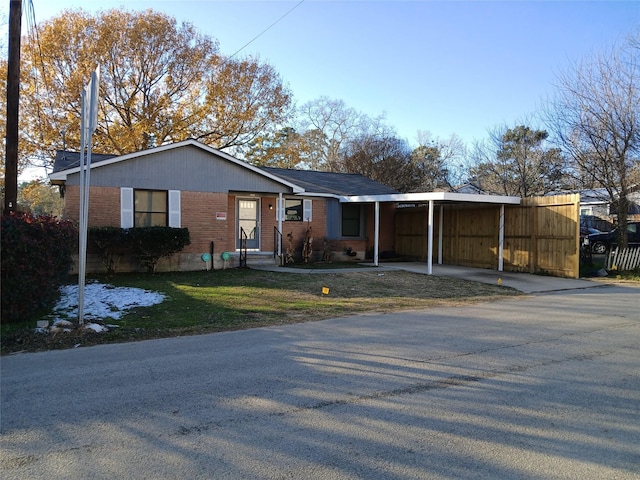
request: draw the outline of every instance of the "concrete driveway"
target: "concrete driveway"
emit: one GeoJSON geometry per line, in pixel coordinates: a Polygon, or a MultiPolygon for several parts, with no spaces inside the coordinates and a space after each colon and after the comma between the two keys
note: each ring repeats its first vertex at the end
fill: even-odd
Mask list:
{"type": "Polygon", "coordinates": [[[438,308],[381,315],[365,315],[270,328],[2,357],[1,362],[1,437],[0,476],[3,480],[20,479],[402,479],[640,479],[640,288],[611,286],[532,295],[461,307],[438,308]]]}
{"type": "MultiPolygon", "coordinates": [[[[486,283],[497,284],[499,279],[502,285],[514,288],[526,294],[600,287],[601,283],[591,281],[583,279],[572,279],[515,272],[500,272],[496,270],[446,265],[432,265],[432,274],[459,278],[486,283]]],[[[403,270],[427,275],[427,264],[423,262],[391,262],[382,263],[376,268],[382,271],[387,270],[403,270]]],[[[345,272],[351,270],[343,268],[334,270],[330,269],[307,269],[270,266],[251,267],[252,268],[265,270],[304,274],[320,274],[345,272]]],[[[356,268],[352,271],[362,271],[362,268],[356,268]]]]}
{"type": "MultiPolygon", "coordinates": [[[[496,284],[500,278],[502,285],[514,288],[525,293],[537,293],[598,287],[603,284],[583,279],[571,279],[549,276],[537,275],[518,272],[500,272],[496,270],[446,265],[433,265],[432,274],[459,278],[486,283],[496,284]]],[[[394,263],[382,264],[382,268],[397,269],[427,274],[427,263],[413,262],[394,263]]]]}

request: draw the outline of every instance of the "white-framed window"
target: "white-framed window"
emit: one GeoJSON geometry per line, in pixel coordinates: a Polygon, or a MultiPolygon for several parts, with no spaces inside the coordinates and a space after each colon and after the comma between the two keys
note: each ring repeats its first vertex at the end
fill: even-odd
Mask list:
{"type": "Polygon", "coordinates": [[[158,226],[181,227],[181,222],[180,191],[176,190],[160,190],[136,189],[129,187],[122,187],[120,192],[121,202],[121,228],[153,226],[158,226]]]}
{"type": "Polygon", "coordinates": [[[592,216],[593,214],[593,207],[580,207],[580,215],[585,216],[592,216]]]}
{"type": "Polygon", "coordinates": [[[168,192],[165,190],[144,190],[134,189],[134,227],[168,226],[168,192]]]}
{"type": "Polygon", "coordinates": [[[283,204],[281,210],[282,219],[285,221],[312,221],[312,199],[288,198],[282,199],[283,204]]]}

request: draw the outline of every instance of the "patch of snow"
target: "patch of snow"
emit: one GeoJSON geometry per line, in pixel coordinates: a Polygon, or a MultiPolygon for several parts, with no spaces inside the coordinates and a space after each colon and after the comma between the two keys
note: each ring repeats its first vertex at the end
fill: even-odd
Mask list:
{"type": "MultiPolygon", "coordinates": [[[[92,330],[97,333],[102,333],[118,327],[118,325],[97,323],[108,319],[119,320],[127,310],[140,306],[150,306],[163,302],[165,297],[160,293],[132,287],[115,287],[111,285],[96,283],[85,284],[84,299],[84,318],[86,323],[81,327],[87,330],[92,330]]],[[[49,327],[49,320],[40,320],[34,332],[54,335],[60,333],[70,333],[78,324],[66,319],[77,320],[78,312],[78,285],[69,285],[61,287],[61,297],[51,313],[47,318],[54,320],[49,327]]],[[[73,346],[80,347],[80,343],[73,346]]]]}
{"type": "MultiPolygon", "coordinates": [[[[160,293],[132,287],[115,287],[111,285],[96,283],[85,284],[84,299],[84,320],[103,320],[108,318],[119,320],[127,310],[140,306],[150,306],[161,303],[164,299],[164,295],[160,293]]],[[[61,287],[61,298],[53,309],[54,325],[63,326],[60,322],[67,322],[66,318],[77,318],[78,312],[78,285],[69,285],[61,287]]]]}
{"type": "Polygon", "coordinates": [[[108,331],[109,329],[105,326],[95,323],[89,323],[84,325],[84,329],[89,329],[94,331],[97,333],[102,333],[108,331]]]}
{"type": "Polygon", "coordinates": [[[67,320],[60,319],[56,319],[53,323],[54,326],[61,327],[73,327],[74,325],[73,323],[67,320]]]}

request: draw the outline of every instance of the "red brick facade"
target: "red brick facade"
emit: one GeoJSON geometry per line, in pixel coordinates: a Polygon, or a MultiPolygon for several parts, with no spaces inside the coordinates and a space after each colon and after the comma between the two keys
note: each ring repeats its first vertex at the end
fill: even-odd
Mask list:
{"type": "MultiPolygon", "coordinates": [[[[182,191],[180,195],[181,226],[189,229],[191,242],[182,252],[168,260],[162,260],[158,266],[159,270],[181,269],[185,270],[205,268],[201,254],[210,252],[212,241],[214,246],[214,268],[222,267],[221,252],[236,252],[237,223],[236,218],[237,200],[244,197],[222,193],[182,191]]],[[[312,222],[296,221],[282,221],[282,251],[286,251],[290,243],[287,235],[291,234],[296,258],[300,259],[303,239],[311,226],[313,261],[321,260],[325,248],[327,203],[324,198],[312,198],[312,222]]],[[[112,226],[119,227],[121,223],[120,187],[95,187],[91,188],[89,204],[89,226],[112,226]]],[[[371,256],[374,245],[374,206],[368,203],[364,208],[366,234],[364,238],[329,240],[333,261],[362,260],[371,256]],[[352,257],[346,255],[347,248],[357,253],[352,257]]],[[[277,249],[274,239],[274,232],[278,225],[277,216],[277,196],[255,196],[259,198],[260,212],[260,238],[259,251],[267,257],[277,249]]],[[[393,215],[396,206],[382,203],[380,207],[379,251],[393,250],[395,238],[393,215]]],[[[79,186],[68,186],[65,193],[65,217],[78,222],[79,210],[79,186]]]]}
{"type": "MultiPolygon", "coordinates": [[[[120,209],[120,188],[116,187],[98,187],[94,186],[90,189],[88,225],[91,227],[98,226],[112,226],[119,227],[121,222],[120,209]]],[[[80,190],[79,186],[68,186],[65,188],[64,217],[79,222],[79,201],[80,190]]]]}
{"type": "Polygon", "coordinates": [[[184,253],[202,253],[210,251],[210,242],[214,242],[215,251],[219,252],[235,250],[234,243],[233,226],[230,233],[229,224],[234,224],[235,220],[229,216],[228,210],[229,202],[229,196],[224,193],[193,192],[183,191],[181,195],[181,226],[189,229],[192,244],[185,248],[184,253]]]}

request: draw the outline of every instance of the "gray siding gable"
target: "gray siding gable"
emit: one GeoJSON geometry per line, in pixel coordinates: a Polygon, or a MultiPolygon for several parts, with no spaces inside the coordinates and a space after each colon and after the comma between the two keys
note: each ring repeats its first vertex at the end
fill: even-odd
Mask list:
{"type": "MultiPolygon", "coordinates": [[[[233,162],[223,157],[192,144],[187,144],[180,146],[134,156],[122,161],[106,160],[93,165],[91,171],[91,185],[109,187],[130,187],[142,189],[174,190],[223,193],[234,192],[277,193],[293,193],[293,188],[249,167],[242,166],[241,161],[233,162]]],[[[67,174],[66,185],[79,185],[79,171],[67,174]]]]}

